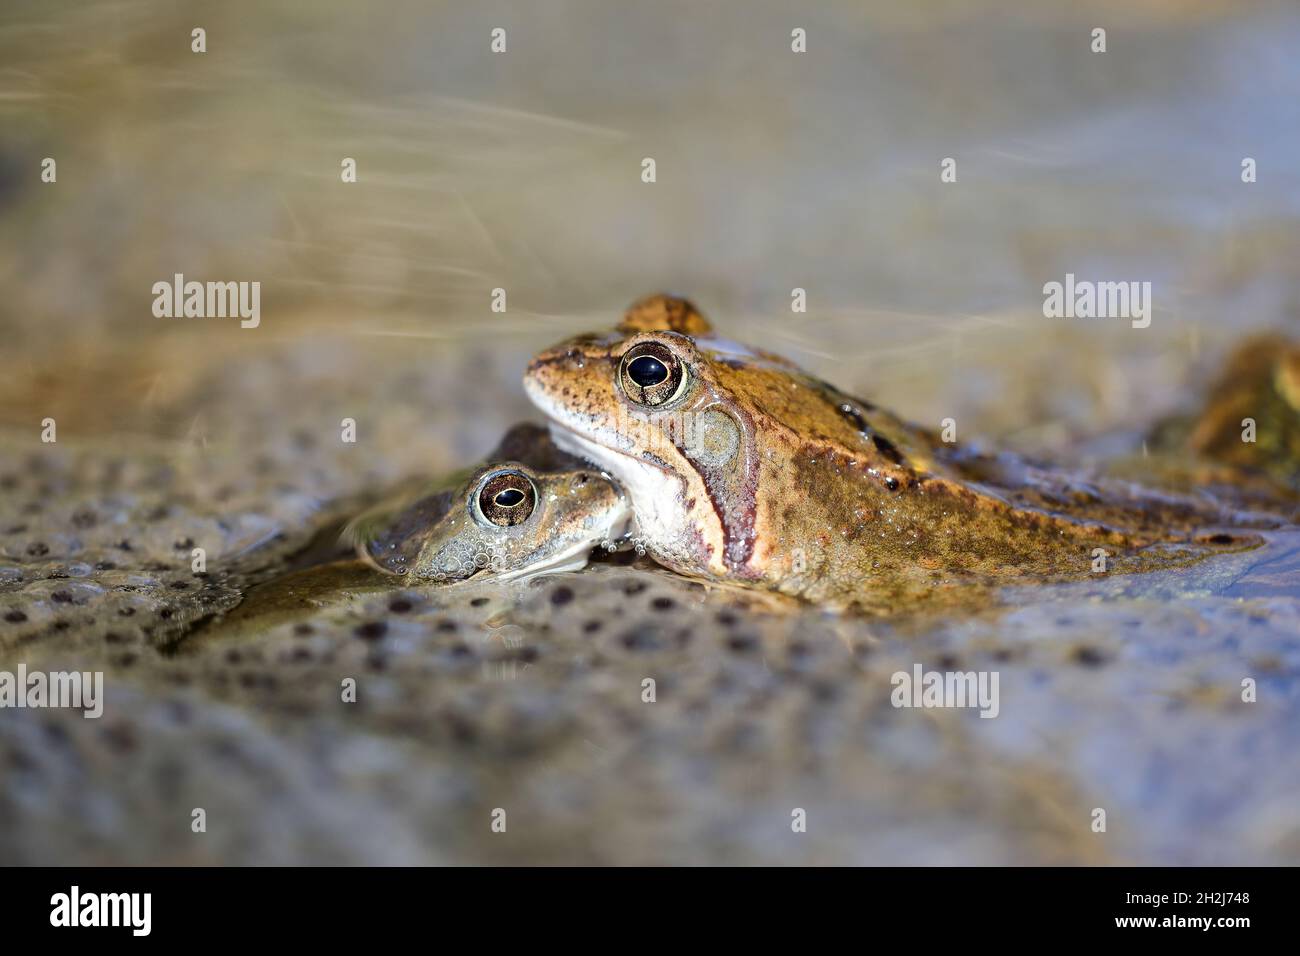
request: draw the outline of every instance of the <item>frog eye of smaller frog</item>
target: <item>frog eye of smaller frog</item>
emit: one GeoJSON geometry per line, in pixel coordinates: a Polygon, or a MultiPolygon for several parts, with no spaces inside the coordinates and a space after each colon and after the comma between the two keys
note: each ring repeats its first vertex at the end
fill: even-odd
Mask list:
{"type": "Polygon", "coordinates": [[[684,390],[687,383],[687,373],[685,365],[672,349],[660,342],[644,342],[633,346],[623,356],[620,364],[619,379],[624,393],[635,403],[652,407],[662,405],[678,397],[684,390]]]}
{"type": "Polygon", "coordinates": [[[521,472],[510,471],[498,473],[488,478],[482,485],[475,499],[478,513],[490,524],[500,527],[508,527],[520,524],[529,518],[536,506],[537,492],[531,480],[521,472]]]}

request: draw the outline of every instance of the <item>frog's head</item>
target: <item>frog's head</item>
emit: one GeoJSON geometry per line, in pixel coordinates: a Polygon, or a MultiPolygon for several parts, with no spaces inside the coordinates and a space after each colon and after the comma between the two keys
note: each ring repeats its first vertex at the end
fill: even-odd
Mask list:
{"type": "Polygon", "coordinates": [[[550,419],[557,446],[598,464],[625,486],[634,504],[638,532],[660,562],[685,573],[745,577],[754,542],[759,448],[755,439],[756,414],[790,388],[797,371],[780,359],[713,338],[709,324],[688,301],[670,296],[655,296],[633,305],[617,330],[609,335],[582,335],[544,351],[529,364],[523,383],[530,398],[550,419]]]}
{"type": "Polygon", "coordinates": [[[586,467],[563,471],[542,471],[517,461],[501,461],[476,469],[459,488],[424,497],[379,523],[379,532],[355,534],[361,556],[386,571],[444,584],[461,581],[477,575],[493,576],[500,580],[582,568],[593,547],[622,536],[631,510],[619,488],[607,477],[586,467]]]}

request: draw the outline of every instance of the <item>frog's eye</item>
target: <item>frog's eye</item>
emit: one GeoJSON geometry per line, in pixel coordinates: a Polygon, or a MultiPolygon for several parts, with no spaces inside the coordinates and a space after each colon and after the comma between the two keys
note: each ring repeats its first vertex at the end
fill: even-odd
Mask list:
{"type": "Polygon", "coordinates": [[[477,510],[486,521],[501,528],[519,524],[528,519],[536,506],[537,496],[536,488],[528,477],[520,472],[509,471],[496,474],[488,478],[481,487],[476,498],[477,510]]]}
{"type": "Polygon", "coordinates": [[[619,378],[623,391],[633,401],[641,405],[656,406],[662,405],[678,397],[685,388],[687,377],[685,365],[669,347],[659,342],[643,342],[633,346],[623,355],[619,370],[619,378]]]}

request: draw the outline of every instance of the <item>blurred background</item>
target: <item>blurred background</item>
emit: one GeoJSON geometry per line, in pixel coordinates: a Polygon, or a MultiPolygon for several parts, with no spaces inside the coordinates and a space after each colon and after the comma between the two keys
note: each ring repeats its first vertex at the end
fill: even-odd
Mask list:
{"type": "Polygon", "coordinates": [[[208,362],[234,366],[301,343],[339,357],[331,373],[359,383],[393,375],[418,357],[431,378],[472,362],[477,452],[524,409],[515,381],[528,352],[574,330],[609,324],[632,298],[663,288],[693,296],[728,334],[784,352],[839,384],[927,422],[952,415],[980,433],[1062,446],[1077,429],[1103,429],[1178,407],[1193,371],[1251,328],[1298,325],[1300,183],[1299,11],[1294,4],[1201,0],[1124,2],[734,3],[481,2],[59,3],[10,0],[0,16],[0,283],[6,371],[0,415],[13,424],[30,421],[33,401],[72,430],[117,427],[174,434],[164,398],[208,362]],[[1119,321],[1047,320],[1041,314],[1043,284],[1065,276],[1153,282],[1155,322],[1140,332],[1119,321]],[[262,281],[262,326],[153,317],[151,285],[179,271],[188,278],[262,281]],[[58,184],[40,183],[40,159],[57,158],[58,184]],[[790,314],[791,288],[807,289],[808,314],[790,314]],[[508,313],[489,311],[492,288],[508,290],[508,313]],[[957,159],[957,183],[940,183],[939,162],[957,159]],[[790,30],[806,29],[808,53],[791,53],[790,30]],[[357,159],[358,183],[340,181],[342,158],[357,159]],[[507,30],[507,53],[490,53],[492,28],[507,30]],[[1107,29],[1107,53],[1091,53],[1091,29],[1107,29]],[[191,53],[190,30],[207,30],[207,53],[191,53]],[[1241,160],[1257,160],[1258,183],[1241,183],[1241,160]],[[657,183],[640,182],[640,161],[656,159],[657,183]],[[91,387],[99,401],[85,403],[72,386],[91,387]]]}
{"type": "Polygon", "coordinates": [[[691,296],[726,335],[785,354],[841,387],[928,426],[955,417],[959,436],[1065,457],[1133,449],[1152,420],[1188,408],[1232,345],[1253,331],[1300,329],[1300,7],[1286,0],[935,0],[900,2],[272,0],[220,2],[6,0],[0,10],[0,667],[106,670],[108,702],[100,722],[58,709],[0,714],[0,862],[1294,863],[1300,856],[1295,728],[1300,727],[1300,607],[1289,565],[1242,588],[1243,564],[1225,561],[1191,583],[1153,575],[1110,592],[1038,591],[1012,609],[925,624],[777,616],[651,569],[605,566],[512,590],[301,595],[240,627],[221,623],[353,501],[478,459],[529,409],[518,380],[531,353],[571,333],[612,325],[629,301],[661,289],[691,296]],[[891,709],[889,673],[914,663],[1002,671],[1001,717],[891,709]],[[1065,278],[1153,283],[1154,321],[1045,319],[1042,286],[1065,278]],[[188,280],[261,282],[261,322],[154,317],[152,285],[178,273],[188,280]],[[648,711],[638,696],[644,675],[659,675],[662,701],[648,711]],[[489,812],[509,806],[512,839],[489,835],[489,812]],[[340,676],[362,678],[358,704],[339,705],[340,676]],[[1261,681],[1257,707],[1237,699],[1242,673],[1261,681]],[[1110,838],[1089,829],[1096,806],[1111,812],[1110,838]],[[790,834],[793,806],[809,809],[809,833],[790,834]],[[192,547],[206,547],[210,574],[191,574],[192,547]],[[207,808],[209,833],[191,835],[191,808],[207,808]],[[357,421],[357,443],[339,442],[342,419],[357,421]],[[808,312],[790,313],[793,288],[806,289],[808,312]],[[44,418],[57,420],[58,443],[40,442],[44,418]],[[43,158],[57,160],[57,183],[41,182],[43,158]],[[806,29],[807,53],[791,52],[792,29],[806,29]],[[641,182],[642,158],[655,158],[657,182],[641,182]],[[1243,158],[1257,161],[1258,182],[1242,183],[1243,158]],[[341,181],[343,158],[356,159],[357,183],[341,181]]]}

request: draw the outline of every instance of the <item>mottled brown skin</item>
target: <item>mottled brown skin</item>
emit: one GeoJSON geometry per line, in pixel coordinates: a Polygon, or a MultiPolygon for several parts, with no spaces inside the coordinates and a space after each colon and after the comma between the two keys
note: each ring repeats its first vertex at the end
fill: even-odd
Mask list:
{"type": "Polygon", "coordinates": [[[1152,437],[1152,444],[1163,450],[1180,451],[1234,470],[1217,478],[1240,485],[1255,477],[1263,478],[1300,492],[1300,346],[1274,334],[1255,338],[1241,345],[1209,388],[1203,405],[1196,417],[1165,422],[1152,437]],[[1242,440],[1247,418],[1255,423],[1255,442],[1242,440]]]}
{"type": "Polygon", "coordinates": [[[700,312],[684,300],[660,296],[635,304],[625,325],[611,334],[580,336],[544,351],[528,366],[523,383],[531,399],[550,417],[557,444],[598,464],[623,485],[632,499],[640,535],[653,558],[679,573],[766,588],[830,606],[885,607],[960,583],[1084,577],[1093,572],[1094,549],[1105,549],[1109,573],[1178,566],[1216,549],[1247,546],[1244,535],[1193,535],[1225,518],[1217,510],[1179,501],[1181,534],[1153,517],[1169,500],[1149,496],[1130,502],[1107,502],[1094,517],[1065,499],[1058,510],[1016,495],[1017,490],[984,467],[981,484],[971,479],[980,469],[934,436],[806,374],[782,358],[714,338],[700,312]],[[685,369],[681,386],[660,404],[647,408],[628,378],[629,362],[649,351],[685,369]]]}
{"type": "Polygon", "coordinates": [[[981,453],[964,446],[942,446],[943,462],[954,470],[959,478],[977,489],[986,490],[1014,505],[1059,515],[1072,521],[1096,523],[1129,531],[1149,540],[1192,539],[1217,536],[1222,544],[1224,532],[1207,532],[1210,527],[1266,530],[1290,526],[1300,521],[1300,496],[1260,477],[1239,469],[1189,456],[1184,448],[1164,452],[1153,450],[1147,454],[1107,462],[1101,472],[1083,474],[1049,464],[1030,461],[1018,455],[981,453]]]}

